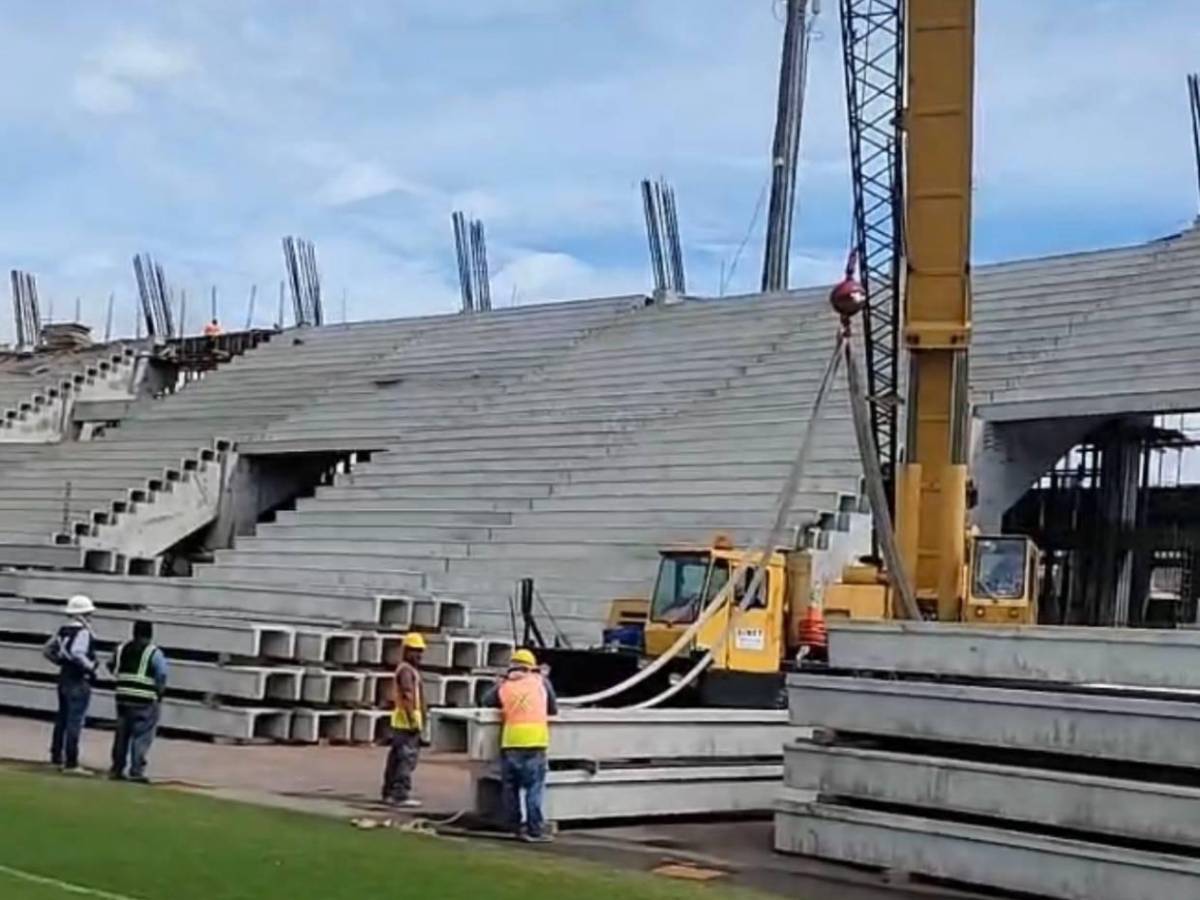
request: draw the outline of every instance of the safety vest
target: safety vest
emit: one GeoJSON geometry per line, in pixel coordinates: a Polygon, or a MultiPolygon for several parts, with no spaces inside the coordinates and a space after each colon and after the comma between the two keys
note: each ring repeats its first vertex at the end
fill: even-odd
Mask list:
{"type": "Polygon", "coordinates": [[[391,723],[393,730],[419,732],[423,730],[423,687],[421,675],[418,669],[410,664],[402,661],[398,666],[395,675],[396,684],[394,709],[392,714],[391,723]],[[411,715],[401,706],[401,696],[400,679],[401,673],[406,670],[411,671],[415,688],[413,707],[413,711],[411,715]]]}
{"type": "Polygon", "coordinates": [[[145,704],[158,702],[159,696],[156,681],[150,673],[151,658],[158,648],[147,642],[136,641],[121,645],[117,650],[116,698],[120,703],[145,704]]]}
{"type": "Polygon", "coordinates": [[[503,719],[501,739],[501,749],[544,749],[549,747],[548,693],[540,675],[530,672],[512,675],[500,685],[499,695],[503,719]]]}

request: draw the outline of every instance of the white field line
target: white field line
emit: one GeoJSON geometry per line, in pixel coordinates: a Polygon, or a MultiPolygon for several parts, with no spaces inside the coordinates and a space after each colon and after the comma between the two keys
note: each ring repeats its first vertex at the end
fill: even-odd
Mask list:
{"type": "Polygon", "coordinates": [[[0,865],[0,872],[24,881],[60,889],[64,891],[88,897],[99,898],[99,900],[139,900],[130,896],[82,886],[59,880],[27,872],[6,866],[0,865]]]}

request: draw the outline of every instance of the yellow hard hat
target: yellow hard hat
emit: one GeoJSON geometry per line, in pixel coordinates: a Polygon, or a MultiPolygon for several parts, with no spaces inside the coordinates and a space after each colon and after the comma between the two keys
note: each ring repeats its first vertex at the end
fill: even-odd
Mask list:
{"type": "Polygon", "coordinates": [[[513,651],[510,662],[514,665],[518,665],[533,668],[537,666],[537,661],[535,656],[530,650],[523,648],[518,648],[513,651]]]}
{"type": "Polygon", "coordinates": [[[426,650],[426,643],[422,634],[414,632],[405,635],[402,642],[402,646],[407,649],[422,650],[426,650]]]}

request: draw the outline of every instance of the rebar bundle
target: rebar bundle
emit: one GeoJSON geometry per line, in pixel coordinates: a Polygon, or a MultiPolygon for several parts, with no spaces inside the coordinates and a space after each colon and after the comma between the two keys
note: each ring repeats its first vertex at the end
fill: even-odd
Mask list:
{"type": "Polygon", "coordinates": [[[132,259],[138,288],[143,320],[145,324],[147,337],[168,339],[175,335],[175,326],[172,311],[170,307],[170,294],[162,267],[154,261],[149,254],[138,254],[132,259]]]}
{"type": "Polygon", "coordinates": [[[683,295],[686,291],[684,264],[674,190],[663,178],[656,182],[644,179],[641,183],[643,205],[652,273],[656,295],[683,295]]]}
{"type": "Polygon", "coordinates": [[[787,0],[783,50],[781,56],[775,129],[772,150],[772,172],[761,288],[765,291],[787,290],[789,280],[789,262],[795,201],[795,192],[809,53],[814,19],[819,11],[819,1],[814,0],[811,19],[808,12],[809,0],[787,0]]]}
{"type": "Polygon", "coordinates": [[[14,315],[16,349],[31,349],[39,345],[41,340],[41,320],[36,281],[32,274],[13,269],[10,274],[14,315]]]}
{"type": "Polygon", "coordinates": [[[467,220],[461,211],[453,211],[452,216],[456,256],[463,312],[491,311],[490,282],[484,228],[481,220],[467,220]]]}
{"type": "Polygon", "coordinates": [[[320,280],[313,242],[287,235],[282,241],[288,283],[290,287],[296,324],[321,326],[324,322],[320,280]]]}
{"type": "Polygon", "coordinates": [[[1200,73],[1190,73],[1187,78],[1192,129],[1192,135],[1195,159],[1198,194],[1200,194],[1200,73]]]}

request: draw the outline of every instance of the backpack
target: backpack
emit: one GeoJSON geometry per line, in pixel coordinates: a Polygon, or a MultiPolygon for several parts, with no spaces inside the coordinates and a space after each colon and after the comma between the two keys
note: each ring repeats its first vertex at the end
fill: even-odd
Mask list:
{"type": "Polygon", "coordinates": [[[80,629],[68,625],[62,627],[53,635],[49,639],[42,648],[42,655],[49,662],[60,667],[70,662],[69,647],[80,629]]]}

